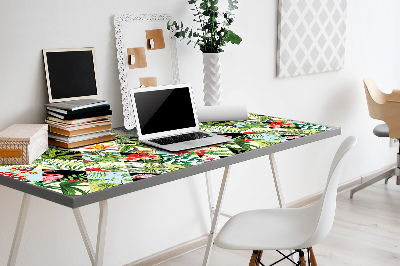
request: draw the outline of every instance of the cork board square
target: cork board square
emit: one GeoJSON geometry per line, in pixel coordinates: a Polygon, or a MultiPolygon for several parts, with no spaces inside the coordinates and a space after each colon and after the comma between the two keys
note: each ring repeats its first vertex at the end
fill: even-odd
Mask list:
{"type": "Polygon", "coordinates": [[[143,85],[144,87],[157,86],[157,78],[155,77],[143,77],[145,78],[140,78],[140,84],[141,88],[143,85]]]}
{"type": "Polygon", "coordinates": [[[147,66],[146,56],[144,47],[139,47],[135,48],[127,48],[128,57],[128,61],[129,69],[142,68],[146,68],[147,66]],[[132,65],[131,59],[131,55],[133,55],[135,59],[134,65],[133,63],[132,65]]]}
{"type": "Polygon", "coordinates": [[[163,31],[162,29],[157,29],[153,30],[146,30],[147,48],[150,50],[163,49],[165,48],[165,44],[164,40],[163,31]],[[152,49],[150,45],[150,40],[153,39],[154,43],[154,47],[152,49]]]}

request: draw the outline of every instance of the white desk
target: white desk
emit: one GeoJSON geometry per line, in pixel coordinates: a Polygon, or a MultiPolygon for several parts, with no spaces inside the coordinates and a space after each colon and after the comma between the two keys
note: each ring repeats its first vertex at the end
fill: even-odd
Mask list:
{"type": "MultiPolygon", "coordinates": [[[[14,176],[7,172],[0,176],[0,184],[20,191],[24,194],[19,217],[9,258],[8,265],[15,265],[29,206],[29,202],[32,195],[69,207],[73,211],[92,265],[103,265],[103,260],[107,221],[107,203],[108,199],[147,188],[201,173],[206,173],[208,189],[211,223],[210,234],[203,265],[208,265],[216,226],[221,213],[222,202],[231,165],[262,156],[268,155],[273,174],[276,189],[280,206],[285,207],[274,157],[274,153],[341,134],[341,128],[334,127],[318,132],[312,129],[302,136],[291,140],[271,143],[272,145],[264,147],[253,145],[253,149],[245,143],[241,143],[241,138],[256,139],[275,141],[280,138],[271,136],[278,132],[281,137],[285,134],[306,132],[306,129],[286,128],[278,127],[275,131],[270,125],[279,126],[275,120],[269,124],[264,118],[265,122],[260,122],[260,126],[265,127],[266,133],[254,136],[242,128],[243,122],[235,122],[235,125],[241,133],[231,133],[240,135],[239,139],[235,139],[230,147],[227,143],[224,147],[229,147],[237,153],[210,161],[196,160],[199,162],[175,171],[169,171],[147,178],[132,182],[125,179],[113,187],[96,191],[90,191],[84,195],[68,195],[49,189],[44,186],[58,181],[34,182],[29,175],[23,178],[14,176]],[[79,207],[99,202],[100,210],[96,250],[91,245],[79,207]],[[224,167],[225,169],[216,205],[214,208],[208,171],[224,167]],[[244,144],[239,147],[237,144],[244,144]]],[[[135,138],[129,137],[116,138],[120,142],[117,146],[127,145],[124,141],[137,145],[141,145],[135,138]]],[[[212,131],[226,128],[226,123],[211,123],[203,127],[212,131]]],[[[109,152],[106,147],[102,152],[107,153],[114,153],[113,156],[118,156],[118,151],[113,150],[109,152]]],[[[165,164],[169,160],[168,156],[163,159],[165,164]]],[[[137,155],[137,151],[132,150],[130,154],[137,155]]],[[[131,175],[136,176],[134,171],[129,170],[131,175]]],[[[157,150],[153,149],[153,155],[157,155],[157,150]]],[[[85,156],[85,151],[81,151],[81,156],[85,156]]],[[[249,128],[258,126],[253,123],[249,128]]],[[[111,181],[106,178],[101,181],[111,181]]],[[[32,171],[33,167],[26,166],[32,171]]],[[[182,155],[175,155],[177,159],[182,155]]],[[[205,158],[199,155],[200,160],[205,158]]],[[[88,178],[89,182],[94,182],[88,178]]],[[[71,151],[77,153],[80,151],[71,151]]]]}

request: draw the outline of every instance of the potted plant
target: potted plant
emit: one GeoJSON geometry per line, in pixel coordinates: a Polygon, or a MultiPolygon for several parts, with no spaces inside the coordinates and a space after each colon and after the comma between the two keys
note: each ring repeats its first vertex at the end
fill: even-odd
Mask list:
{"type": "Polygon", "coordinates": [[[178,38],[184,38],[188,39],[187,44],[194,43],[195,48],[197,45],[203,54],[204,92],[204,99],[205,105],[219,105],[221,102],[220,79],[220,53],[224,51],[222,48],[228,43],[237,44],[241,44],[242,38],[229,29],[234,20],[234,10],[238,9],[237,4],[239,0],[228,0],[228,6],[227,10],[223,12],[219,11],[218,5],[219,0],[189,0],[188,3],[193,6],[192,11],[194,11],[194,21],[200,24],[200,27],[195,29],[184,26],[182,22],[179,23],[175,21],[167,23],[167,29],[173,32],[174,36],[178,38]]]}

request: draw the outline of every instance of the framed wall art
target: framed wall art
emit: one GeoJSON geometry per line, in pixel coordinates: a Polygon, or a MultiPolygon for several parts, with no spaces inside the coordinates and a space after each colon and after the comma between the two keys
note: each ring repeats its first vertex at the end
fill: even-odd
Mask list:
{"type": "Polygon", "coordinates": [[[279,0],[278,15],[278,31],[277,54],[277,77],[281,78],[316,73],[338,70],[344,68],[347,6],[347,0],[279,0]]]}
{"type": "Polygon", "coordinates": [[[173,35],[167,28],[167,23],[172,17],[168,14],[124,14],[115,16],[114,21],[118,64],[120,85],[122,100],[124,120],[124,125],[126,129],[133,129],[135,126],[134,114],[131,108],[130,90],[144,86],[170,85],[179,83],[179,75],[176,44],[176,39],[173,35]]]}

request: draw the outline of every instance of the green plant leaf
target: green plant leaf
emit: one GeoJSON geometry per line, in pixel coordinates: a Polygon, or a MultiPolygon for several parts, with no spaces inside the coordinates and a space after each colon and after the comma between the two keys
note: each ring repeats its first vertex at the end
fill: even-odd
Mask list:
{"type": "Polygon", "coordinates": [[[222,47],[226,45],[228,42],[234,44],[239,44],[242,40],[239,36],[228,30],[234,19],[233,10],[238,9],[237,4],[239,0],[228,0],[228,6],[227,10],[223,12],[219,12],[218,3],[219,5],[219,0],[188,0],[189,5],[190,3],[194,7],[189,9],[193,12],[193,21],[199,24],[200,27],[198,27],[195,32],[193,28],[184,27],[183,22],[177,22],[175,21],[167,23],[167,29],[170,30],[175,37],[188,39],[187,44],[194,43],[194,46],[198,46],[202,52],[218,53],[223,51],[222,47]],[[221,16],[221,20],[217,19],[221,16]]]}
{"type": "Polygon", "coordinates": [[[234,33],[230,30],[228,30],[227,39],[227,40],[233,44],[240,44],[242,40],[242,38],[236,34],[234,33]]]}
{"type": "Polygon", "coordinates": [[[231,11],[238,9],[237,3],[239,2],[236,0],[228,0],[228,10],[231,11]]]}
{"type": "Polygon", "coordinates": [[[199,7],[203,10],[207,10],[208,6],[208,3],[203,1],[200,5],[199,7]]]}

